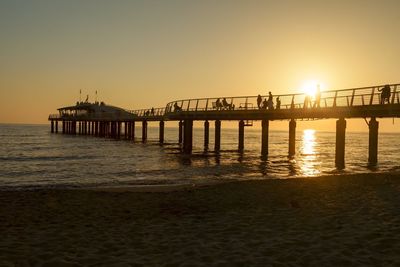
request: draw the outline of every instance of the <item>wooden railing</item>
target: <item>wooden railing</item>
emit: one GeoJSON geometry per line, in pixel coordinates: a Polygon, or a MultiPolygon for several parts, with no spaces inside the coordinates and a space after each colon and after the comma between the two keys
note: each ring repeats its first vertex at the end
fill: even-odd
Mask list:
{"type": "MultiPolygon", "coordinates": [[[[315,96],[310,96],[306,94],[292,94],[276,95],[272,96],[273,104],[273,109],[293,109],[316,108],[324,108],[347,107],[374,105],[381,105],[382,95],[381,91],[384,85],[356,88],[339,90],[321,91],[319,99],[315,96]],[[280,101],[279,106],[277,102],[278,97],[280,101]]],[[[270,96],[264,95],[261,96],[261,106],[257,96],[222,97],[216,98],[207,98],[189,99],[174,101],[167,104],[166,107],[134,110],[124,110],[141,119],[163,117],[169,113],[182,112],[210,112],[245,111],[264,110],[272,109],[265,106],[265,103],[270,96]]],[[[400,84],[390,84],[390,96],[384,104],[400,104],[400,84]]],[[[68,115],[50,114],[48,120],[55,119],[67,118],[75,115],[68,115]]],[[[95,117],[86,115],[84,117],[91,119],[95,117]]],[[[105,113],[100,114],[104,118],[105,113]]]]}
{"type": "MultiPolygon", "coordinates": [[[[377,105],[381,104],[381,94],[380,90],[385,86],[383,85],[378,86],[355,88],[339,90],[321,91],[319,102],[314,96],[310,96],[306,94],[295,94],[273,95],[274,109],[282,109],[305,108],[317,107],[324,108],[363,106],[368,105],[377,105]],[[281,104],[277,107],[277,100],[278,96],[281,104]]],[[[231,110],[240,111],[262,109],[267,109],[262,103],[268,99],[268,95],[261,95],[262,102],[260,107],[257,102],[258,96],[224,97],[214,98],[208,98],[188,99],[175,101],[168,103],[165,109],[166,114],[173,112],[187,111],[233,111],[231,110]]],[[[387,103],[392,104],[400,104],[400,84],[390,84],[390,97],[387,103]]]]}
{"type": "Polygon", "coordinates": [[[163,108],[152,108],[148,109],[130,110],[125,110],[129,113],[137,115],[139,117],[147,117],[149,118],[159,116],[164,116],[165,112],[165,107],[161,107],[163,108]]]}

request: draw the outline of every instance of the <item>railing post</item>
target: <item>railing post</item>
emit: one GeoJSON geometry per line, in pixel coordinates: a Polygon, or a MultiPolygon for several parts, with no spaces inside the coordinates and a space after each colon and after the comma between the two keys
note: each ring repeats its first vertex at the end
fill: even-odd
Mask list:
{"type": "Polygon", "coordinates": [[[397,86],[398,85],[395,85],[392,93],[392,97],[391,104],[394,104],[396,94],[397,86]]]}
{"type": "Polygon", "coordinates": [[[370,101],[369,105],[372,105],[373,104],[373,100],[375,91],[375,87],[372,88],[371,98],[370,96],[370,101]]]}
{"type": "Polygon", "coordinates": [[[336,104],[337,96],[337,92],[336,90],[333,104],[333,107],[336,107],[337,103],[336,104]]]}
{"type": "Polygon", "coordinates": [[[206,112],[208,109],[209,98],[208,100],[207,98],[205,110],[206,112]]]}
{"type": "Polygon", "coordinates": [[[355,89],[353,89],[352,95],[351,102],[350,106],[354,106],[353,105],[355,94],[355,89]]]}
{"type": "Polygon", "coordinates": [[[187,111],[191,110],[190,109],[190,104],[191,100],[189,100],[188,103],[187,107],[187,111]]]}
{"type": "Polygon", "coordinates": [[[295,95],[292,95],[291,108],[292,109],[296,108],[295,107],[294,100],[295,95]]]}
{"type": "Polygon", "coordinates": [[[199,100],[197,100],[196,105],[195,111],[197,111],[198,107],[199,100]]]}

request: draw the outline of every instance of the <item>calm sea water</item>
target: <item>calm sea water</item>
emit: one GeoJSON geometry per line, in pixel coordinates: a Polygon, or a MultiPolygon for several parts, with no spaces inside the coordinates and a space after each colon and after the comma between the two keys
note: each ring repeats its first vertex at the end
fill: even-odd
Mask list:
{"type": "MultiPolygon", "coordinates": [[[[168,184],[202,182],[231,179],[243,180],[253,179],[293,178],[305,176],[318,176],[326,174],[381,172],[400,170],[400,141],[399,134],[380,134],[379,143],[379,165],[373,169],[369,169],[367,164],[368,150],[368,133],[347,133],[346,138],[346,169],[338,172],[334,167],[335,145],[335,133],[308,130],[297,132],[296,149],[297,155],[291,160],[287,159],[288,141],[288,132],[270,131],[269,159],[261,159],[260,154],[260,129],[245,128],[245,151],[241,154],[237,152],[237,129],[222,129],[221,151],[218,155],[211,151],[203,152],[203,129],[194,129],[194,154],[190,156],[180,154],[179,150],[177,128],[165,128],[166,145],[160,146],[157,142],[159,128],[149,128],[149,142],[140,143],[140,129],[136,129],[139,139],[135,141],[115,140],[82,136],[72,136],[49,133],[49,125],[5,125],[0,126],[0,189],[10,188],[65,187],[119,186],[137,184],[168,184]]],[[[210,150],[213,150],[213,132],[210,128],[210,150]]]]}

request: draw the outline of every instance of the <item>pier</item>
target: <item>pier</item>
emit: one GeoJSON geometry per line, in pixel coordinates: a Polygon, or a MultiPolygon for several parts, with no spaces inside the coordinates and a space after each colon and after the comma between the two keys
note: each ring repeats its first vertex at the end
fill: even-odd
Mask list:
{"type": "MultiPolygon", "coordinates": [[[[273,95],[274,107],[269,107],[258,101],[260,97],[253,96],[187,99],[172,101],[164,107],[135,110],[128,110],[99,103],[93,103],[79,102],[74,106],[60,108],[58,114],[49,115],[52,133],[58,133],[60,123],[62,134],[87,135],[100,137],[131,140],[135,140],[135,125],[141,123],[142,127],[141,140],[146,143],[148,122],[159,122],[159,143],[164,143],[164,125],[166,121],[176,121],[178,125],[178,139],[184,153],[188,154],[192,153],[193,141],[193,121],[204,121],[204,149],[209,150],[210,121],[215,123],[214,133],[215,135],[214,150],[217,154],[221,148],[221,121],[238,121],[238,151],[243,153],[245,146],[244,139],[246,127],[252,126],[256,123],[261,123],[260,153],[264,158],[268,158],[269,134],[269,125],[275,121],[288,121],[288,157],[295,156],[296,121],[303,120],[337,119],[336,128],[335,164],[338,169],[345,169],[345,155],[346,119],[353,118],[365,118],[369,131],[369,147],[368,164],[372,166],[376,165],[378,161],[378,137],[379,123],[378,118],[389,118],[400,117],[400,84],[391,84],[339,90],[321,91],[318,96],[310,96],[306,94],[295,94],[273,95]],[[383,87],[390,91],[383,92],[383,87]],[[279,98],[280,102],[275,101],[279,98]]],[[[263,95],[260,99],[267,100],[268,96],[263,95]]]]}

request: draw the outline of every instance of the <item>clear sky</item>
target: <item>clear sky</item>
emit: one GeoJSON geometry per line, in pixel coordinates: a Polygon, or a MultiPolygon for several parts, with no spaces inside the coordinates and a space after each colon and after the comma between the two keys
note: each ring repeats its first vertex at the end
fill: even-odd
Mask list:
{"type": "MultiPolygon", "coordinates": [[[[90,100],[94,100],[95,90],[99,91],[99,99],[113,105],[133,109],[163,106],[169,101],[185,98],[266,94],[269,90],[277,94],[300,92],[304,82],[311,79],[320,81],[328,89],[338,89],[400,82],[400,15],[400,1],[379,0],[289,1],[204,1],[144,1],[58,0],[40,1],[0,0],[0,123],[45,123],[49,113],[55,113],[58,107],[74,104],[79,98],[79,89],[83,95],[90,94],[90,100]]],[[[386,120],[380,129],[391,131],[399,129],[400,119],[392,126],[392,120],[386,120]]],[[[351,129],[367,130],[365,123],[360,120],[351,129]]]]}

